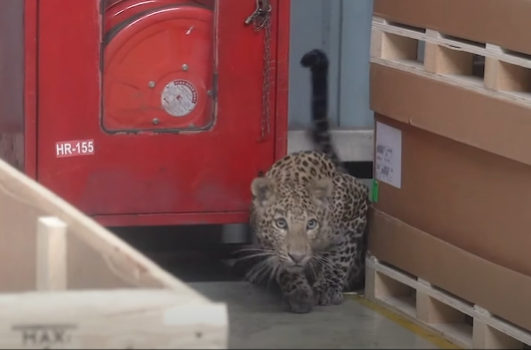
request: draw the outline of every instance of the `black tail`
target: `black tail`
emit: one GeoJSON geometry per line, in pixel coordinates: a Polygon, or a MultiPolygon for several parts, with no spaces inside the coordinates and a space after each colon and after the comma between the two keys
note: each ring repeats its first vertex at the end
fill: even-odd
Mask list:
{"type": "Polygon", "coordinates": [[[315,149],[327,155],[335,164],[338,170],[343,170],[343,166],[335,149],[331,139],[330,129],[330,125],[328,117],[328,75],[329,61],[326,53],[319,49],[315,49],[306,53],[301,60],[301,66],[311,69],[312,97],[312,103],[311,107],[312,113],[313,127],[311,133],[312,139],[315,149]]]}

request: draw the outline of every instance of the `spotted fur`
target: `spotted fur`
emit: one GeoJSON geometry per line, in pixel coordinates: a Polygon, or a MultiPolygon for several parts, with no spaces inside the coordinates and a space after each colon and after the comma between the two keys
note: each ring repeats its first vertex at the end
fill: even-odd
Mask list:
{"type": "Polygon", "coordinates": [[[346,286],[362,283],[364,276],[364,263],[368,202],[368,189],[358,180],[346,172],[331,142],[327,113],[328,109],[328,59],[325,53],[314,49],[303,56],[300,63],[311,70],[313,127],[311,134],[315,150],[290,154],[277,161],[266,174],[254,179],[251,186],[253,200],[250,209],[250,225],[259,246],[257,255],[263,259],[248,274],[250,281],[256,281],[257,277],[265,273],[279,284],[285,304],[290,312],[306,313],[311,311],[315,305],[325,305],[340,304],[343,300],[343,292],[346,286]]]}

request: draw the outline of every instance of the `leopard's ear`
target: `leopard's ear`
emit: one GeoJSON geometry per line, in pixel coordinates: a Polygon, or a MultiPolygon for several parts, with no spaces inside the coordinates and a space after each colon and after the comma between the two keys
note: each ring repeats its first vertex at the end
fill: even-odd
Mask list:
{"type": "Polygon", "coordinates": [[[328,204],[331,198],[333,191],[333,180],[329,178],[324,178],[315,181],[311,184],[309,189],[315,201],[319,204],[324,205],[328,204]]]}
{"type": "Polygon", "coordinates": [[[253,196],[253,200],[257,205],[262,206],[266,206],[271,204],[275,199],[274,187],[272,182],[270,179],[263,177],[256,177],[252,182],[251,187],[251,191],[253,196]]]}

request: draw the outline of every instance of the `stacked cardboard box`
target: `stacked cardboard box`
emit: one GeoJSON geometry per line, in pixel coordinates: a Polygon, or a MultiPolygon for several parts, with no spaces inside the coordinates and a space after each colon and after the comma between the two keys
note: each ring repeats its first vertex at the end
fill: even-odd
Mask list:
{"type": "Polygon", "coordinates": [[[531,176],[531,1],[513,0],[375,0],[372,43],[371,72],[371,105],[376,117],[374,210],[371,224],[370,253],[378,260],[420,278],[526,330],[531,329],[531,176]]]}

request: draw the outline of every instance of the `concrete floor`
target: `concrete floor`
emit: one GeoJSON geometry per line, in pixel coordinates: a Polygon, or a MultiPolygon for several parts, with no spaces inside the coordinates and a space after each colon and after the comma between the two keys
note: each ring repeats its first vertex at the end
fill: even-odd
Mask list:
{"type": "Polygon", "coordinates": [[[287,313],[282,310],[278,298],[272,294],[243,282],[193,282],[191,286],[213,300],[226,302],[229,306],[230,328],[230,349],[237,349],[392,349],[439,349],[434,344],[381,315],[353,299],[346,300],[342,305],[316,308],[313,313],[300,315],[287,313]]]}
{"type": "Polygon", "coordinates": [[[390,316],[395,322],[352,298],[346,300],[342,305],[316,308],[312,313],[303,315],[287,313],[281,308],[280,297],[271,292],[254,287],[246,282],[242,282],[242,276],[224,262],[237,247],[230,247],[226,244],[220,244],[219,233],[214,230],[211,237],[205,234],[205,228],[194,228],[202,234],[192,234],[194,229],[187,228],[187,233],[182,235],[176,234],[175,228],[140,228],[121,233],[116,232],[158,264],[212,300],[225,302],[229,305],[230,328],[230,349],[237,349],[439,349],[434,343],[446,348],[445,342],[437,342],[438,338],[429,336],[426,332],[417,331],[422,337],[403,327],[408,323],[399,317],[390,316]]]}

